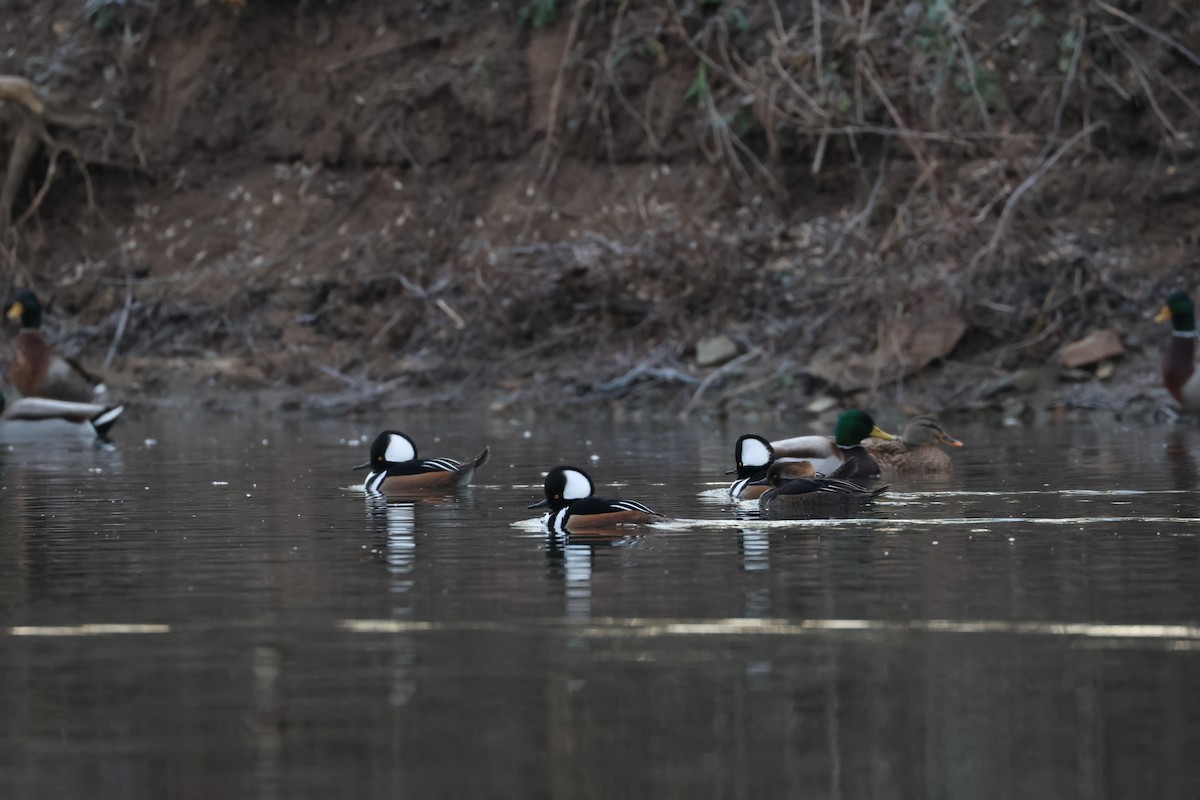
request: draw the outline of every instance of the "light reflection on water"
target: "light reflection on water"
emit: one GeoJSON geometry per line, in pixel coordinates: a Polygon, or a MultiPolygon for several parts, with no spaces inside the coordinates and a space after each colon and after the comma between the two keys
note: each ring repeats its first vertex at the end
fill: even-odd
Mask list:
{"type": "Polygon", "coordinates": [[[767,520],[723,496],[721,479],[740,429],[706,419],[692,423],[467,417],[388,419],[415,437],[423,455],[465,457],[490,443],[494,457],[462,495],[387,502],[363,497],[353,472],[376,429],[364,422],[206,419],[185,428],[131,416],[116,429],[117,450],[0,448],[0,789],[0,797],[392,795],[515,796],[782,796],[835,797],[1198,796],[1200,783],[1192,755],[1200,741],[1199,429],[1187,426],[1130,430],[1119,425],[1030,430],[951,427],[966,442],[950,478],[896,480],[887,498],[850,520],[767,520]],[[542,473],[558,463],[585,464],[601,495],[642,500],[673,520],[618,537],[547,537],[526,505],[540,498],[542,473]]]}

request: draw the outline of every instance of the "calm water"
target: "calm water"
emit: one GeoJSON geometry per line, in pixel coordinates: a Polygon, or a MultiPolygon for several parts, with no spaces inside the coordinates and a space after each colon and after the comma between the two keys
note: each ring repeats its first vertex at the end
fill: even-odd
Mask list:
{"type": "Polygon", "coordinates": [[[894,482],[892,497],[857,519],[839,522],[766,522],[715,497],[739,433],[795,434],[777,422],[732,426],[713,420],[643,423],[573,418],[435,417],[416,415],[353,422],[195,418],[182,428],[166,414],[121,421],[118,449],[0,447],[0,798],[455,797],[1040,798],[1200,797],[1200,457],[1200,428],[1106,426],[1024,429],[948,426],[966,442],[952,479],[894,482]],[[524,507],[541,498],[541,473],[560,462],[588,468],[603,496],[640,499],[677,520],[614,545],[547,542],[524,507]],[[494,457],[461,497],[402,504],[371,503],[354,489],[370,438],[384,423],[410,432],[425,456],[468,457],[488,442],[494,457]]]}

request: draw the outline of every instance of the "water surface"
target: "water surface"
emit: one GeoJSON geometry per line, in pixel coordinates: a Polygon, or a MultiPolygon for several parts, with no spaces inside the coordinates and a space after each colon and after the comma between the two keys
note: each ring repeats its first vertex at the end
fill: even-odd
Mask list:
{"type": "Polygon", "coordinates": [[[0,797],[830,797],[1200,797],[1200,556],[1199,429],[1192,426],[1131,428],[1120,423],[1036,429],[948,426],[966,442],[952,477],[894,481],[891,496],[851,520],[768,521],[719,497],[736,436],[753,430],[774,437],[802,432],[778,425],[540,417],[402,415],[376,421],[192,418],[184,428],[155,415],[121,421],[113,450],[70,445],[0,450],[0,797]],[[541,474],[560,462],[587,468],[603,496],[638,498],[675,519],[616,542],[561,542],[544,536],[526,506],[541,498],[541,474]],[[355,489],[370,437],[385,425],[406,430],[425,456],[468,457],[490,443],[494,455],[466,493],[405,503],[371,502],[355,489]]]}

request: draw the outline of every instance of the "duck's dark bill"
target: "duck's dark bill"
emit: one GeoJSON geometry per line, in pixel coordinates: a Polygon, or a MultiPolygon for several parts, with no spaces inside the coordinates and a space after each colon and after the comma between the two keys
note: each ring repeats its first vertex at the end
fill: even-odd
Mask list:
{"type": "Polygon", "coordinates": [[[528,506],[529,509],[533,509],[547,507],[549,506],[549,499],[545,499],[541,501],[532,505],[528,506]]]}
{"type": "Polygon", "coordinates": [[[724,475],[733,475],[737,474],[738,470],[736,468],[725,471],[724,475]]]}
{"type": "Polygon", "coordinates": [[[356,466],[351,469],[354,470],[358,470],[370,468],[372,467],[372,461],[368,461],[356,466]]]}

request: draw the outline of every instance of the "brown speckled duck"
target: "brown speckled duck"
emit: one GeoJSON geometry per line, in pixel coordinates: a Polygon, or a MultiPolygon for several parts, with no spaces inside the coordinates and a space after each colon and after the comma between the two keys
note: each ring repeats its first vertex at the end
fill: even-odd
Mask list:
{"type": "Polygon", "coordinates": [[[1200,375],[1196,370],[1195,356],[1196,338],[1194,305],[1185,292],[1177,290],[1168,295],[1166,302],[1156,318],[1157,322],[1171,321],[1173,328],[1171,337],[1164,351],[1162,370],[1164,387],[1188,411],[1200,411],[1200,375]]]}
{"type": "Polygon", "coordinates": [[[890,441],[872,440],[863,443],[881,467],[886,470],[915,473],[919,472],[930,473],[948,472],[953,467],[948,453],[937,445],[963,447],[962,442],[946,433],[938,421],[930,415],[919,415],[909,420],[899,438],[890,441]]]}

